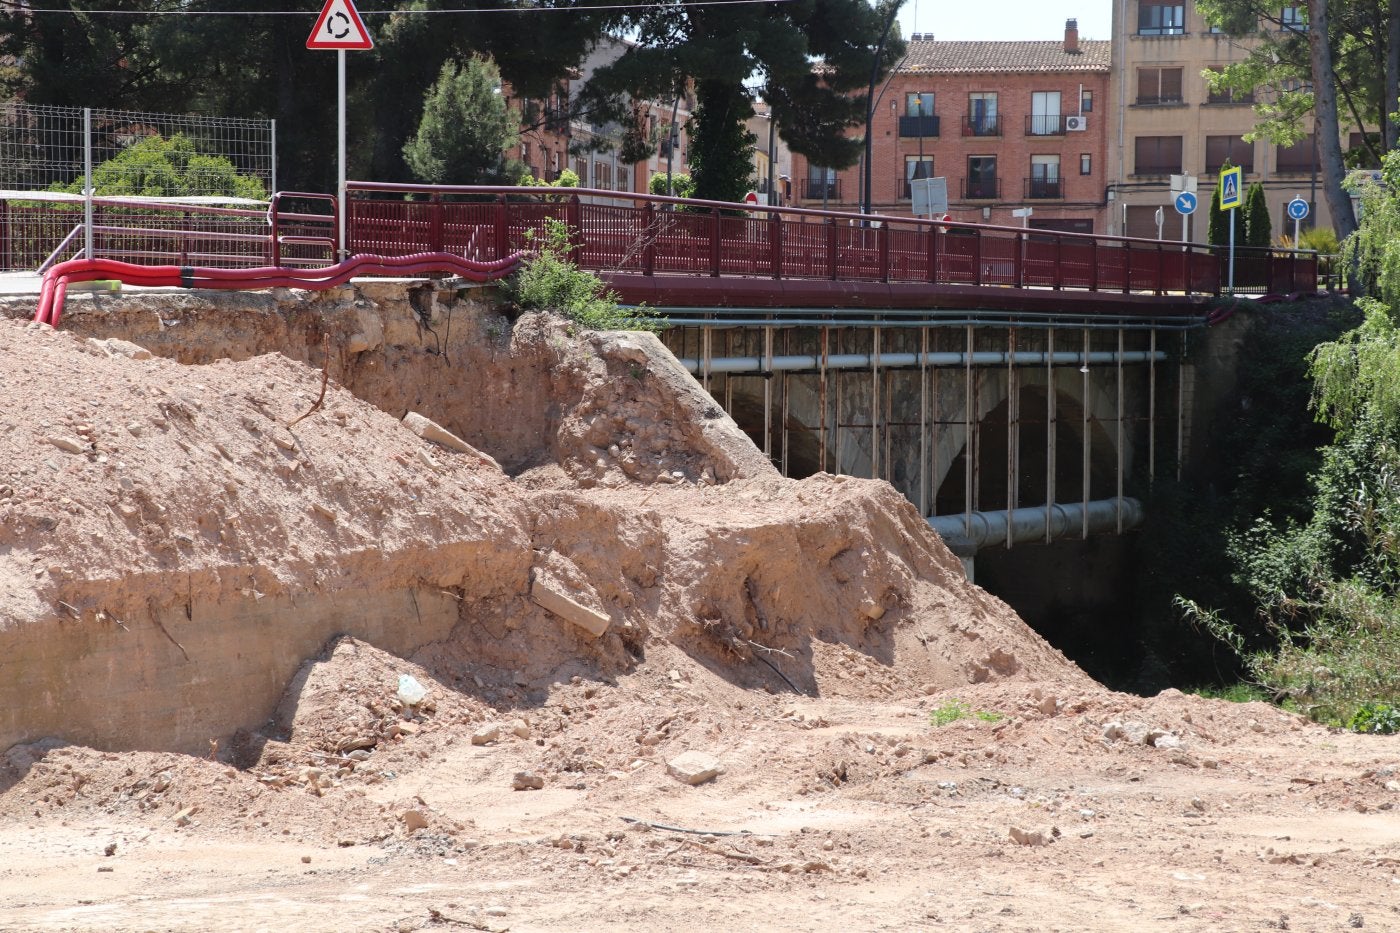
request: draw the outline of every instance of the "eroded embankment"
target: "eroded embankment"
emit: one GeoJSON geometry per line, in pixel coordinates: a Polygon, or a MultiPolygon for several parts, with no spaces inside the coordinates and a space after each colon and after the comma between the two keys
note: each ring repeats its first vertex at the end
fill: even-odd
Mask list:
{"type": "Polygon", "coordinates": [[[1082,675],[995,600],[965,582],[956,560],[888,485],[821,475],[799,483],[783,480],[653,337],[572,334],[552,318],[531,315],[512,324],[491,309],[454,292],[379,284],[311,296],[283,291],[241,296],[155,295],[72,302],[62,333],[8,322],[0,348],[0,619],[0,748],[50,735],[103,748],[206,750],[209,741],[265,723],[298,666],[337,635],[348,634],[404,657],[424,650],[504,672],[524,687],[549,684],[565,668],[609,676],[645,663],[647,648],[663,638],[741,686],[840,694],[818,660],[825,646],[839,645],[867,656],[876,672],[901,691],[1006,677],[1082,681],[1082,675]],[[426,441],[399,420],[408,410],[422,413],[475,445],[452,448],[426,441]],[[607,624],[601,638],[581,627],[590,619],[607,624]]]}

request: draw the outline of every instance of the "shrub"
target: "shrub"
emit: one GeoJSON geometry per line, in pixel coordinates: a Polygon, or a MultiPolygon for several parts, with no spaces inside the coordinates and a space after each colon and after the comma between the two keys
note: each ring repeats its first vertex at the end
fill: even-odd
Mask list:
{"type": "Polygon", "coordinates": [[[645,311],[621,308],[615,293],[608,290],[598,276],[578,268],[568,257],[576,247],[570,242],[569,229],[563,221],[548,217],[542,235],[528,234],[537,245],[537,251],[512,278],[507,287],[509,295],[519,308],[554,311],[584,328],[595,330],[636,330],[655,331],[664,328],[664,322],[645,311]]]}

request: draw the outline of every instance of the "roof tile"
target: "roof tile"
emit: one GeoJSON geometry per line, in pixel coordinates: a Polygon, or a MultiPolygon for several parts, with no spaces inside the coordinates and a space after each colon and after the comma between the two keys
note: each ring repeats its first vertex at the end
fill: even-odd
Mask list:
{"type": "Polygon", "coordinates": [[[1015,72],[1108,72],[1110,62],[1110,40],[1080,40],[1078,53],[1066,53],[1063,40],[1045,41],[942,41],[917,39],[907,41],[907,54],[898,70],[904,74],[1015,72]]]}

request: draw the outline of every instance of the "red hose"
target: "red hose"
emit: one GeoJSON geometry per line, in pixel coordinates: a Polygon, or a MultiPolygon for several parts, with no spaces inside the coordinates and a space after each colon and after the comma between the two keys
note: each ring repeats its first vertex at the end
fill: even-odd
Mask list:
{"type": "Polygon", "coordinates": [[[479,283],[495,281],[514,272],[525,254],[519,252],[492,262],[478,262],[448,253],[433,252],[390,257],[362,253],[335,265],[316,269],[273,267],[234,269],[164,265],[160,266],[141,265],[100,258],[70,260],[51,267],[44,275],[35,320],[58,327],[69,283],[116,278],[126,284],[151,287],[169,286],[223,290],[254,289],[281,287],[323,290],[341,285],[357,275],[368,275],[448,273],[479,283]]]}

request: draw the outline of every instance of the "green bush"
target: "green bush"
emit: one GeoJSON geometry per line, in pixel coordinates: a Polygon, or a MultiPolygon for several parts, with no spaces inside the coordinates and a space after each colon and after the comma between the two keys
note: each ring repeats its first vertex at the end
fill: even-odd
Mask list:
{"type": "Polygon", "coordinates": [[[959,720],[971,717],[986,722],[997,722],[1003,718],[999,713],[971,709],[963,700],[955,698],[931,711],[929,715],[930,725],[935,728],[943,727],[959,720]]]}
{"type": "MultiPolygon", "coordinates": [[[[694,188],[693,180],[687,173],[672,173],[670,186],[674,191],[674,197],[688,198],[693,196],[694,188]]],[[[668,194],[667,174],[661,172],[653,174],[649,182],[649,190],[651,194],[664,196],[668,194]]]]}
{"type": "Polygon", "coordinates": [[[537,251],[512,278],[507,286],[507,293],[519,308],[552,311],[560,314],[582,327],[593,330],[633,330],[654,331],[663,329],[665,323],[647,312],[619,307],[616,293],[608,290],[598,276],[578,268],[568,257],[576,247],[570,242],[569,228],[562,220],[547,218],[542,236],[529,235],[537,246],[537,251]]]}
{"type": "Polygon", "coordinates": [[[1377,734],[1393,734],[1400,730],[1400,708],[1382,703],[1366,703],[1359,708],[1348,723],[1348,728],[1357,732],[1377,734]]]}

